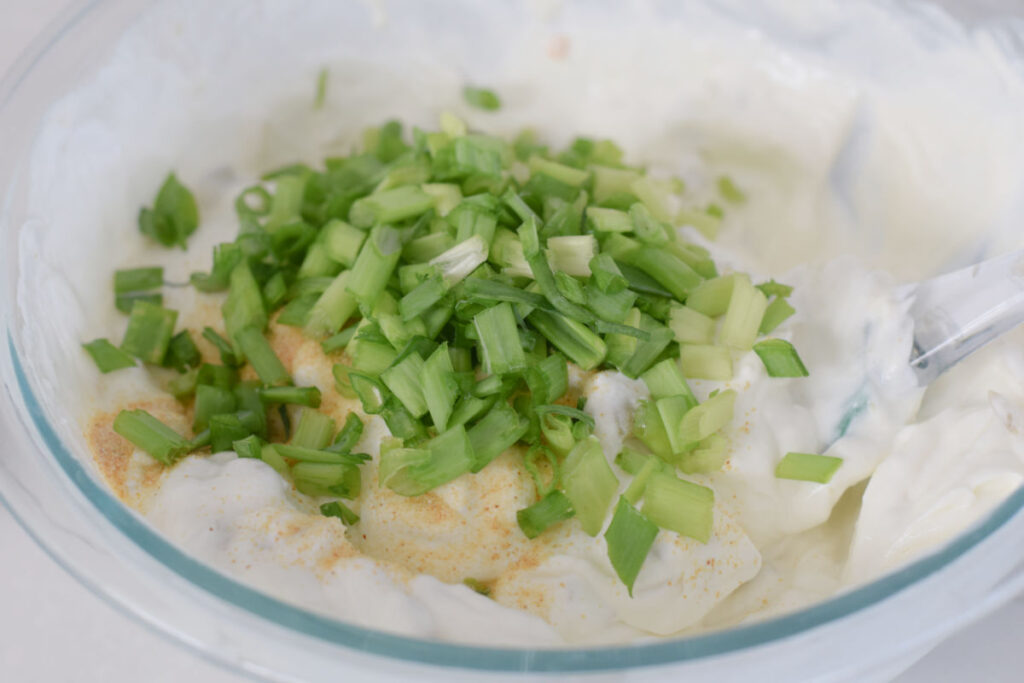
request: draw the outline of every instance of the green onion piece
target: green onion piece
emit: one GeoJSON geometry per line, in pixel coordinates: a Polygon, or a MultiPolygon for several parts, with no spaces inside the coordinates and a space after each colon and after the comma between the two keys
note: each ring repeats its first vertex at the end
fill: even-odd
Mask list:
{"type": "Polygon", "coordinates": [[[643,467],[650,461],[654,461],[656,465],[656,471],[660,471],[664,468],[661,460],[631,448],[627,446],[622,449],[615,459],[615,464],[630,475],[637,476],[643,467]]]}
{"type": "Polygon", "coordinates": [[[199,367],[196,380],[198,384],[204,384],[216,386],[229,390],[233,389],[238,380],[238,373],[236,369],[229,367],[204,363],[199,367]]]}
{"type": "Polygon", "coordinates": [[[340,333],[336,334],[321,342],[321,347],[325,354],[333,353],[342,350],[347,346],[354,336],[357,330],[357,325],[351,325],[340,333]]]}
{"type": "Polygon", "coordinates": [[[335,432],[335,422],[329,416],[311,409],[302,409],[299,420],[290,440],[292,445],[318,450],[326,448],[331,442],[335,432]]]}
{"type": "MultiPolygon", "coordinates": [[[[339,274],[315,301],[305,318],[305,328],[308,335],[315,337],[337,332],[356,311],[358,303],[354,294],[350,292],[349,287],[353,271],[344,271],[339,274]]],[[[362,252],[368,252],[365,247],[362,252]]],[[[278,318],[284,317],[284,313],[278,318]]]]}
{"type": "MultiPolygon", "coordinates": [[[[481,470],[494,459],[521,439],[529,427],[529,421],[520,417],[507,403],[499,402],[478,422],[468,432],[473,460],[471,471],[475,473],[481,470]]],[[[456,422],[454,414],[451,422],[456,422]]]]}
{"type": "Polygon", "coordinates": [[[649,479],[645,490],[643,512],[648,519],[660,527],[687,536],[705,544],[709,541],[712,532],[714,515],[714,492],[709,488],[680,479],[671,474],[655,473],[649,479]]]}
{"type": "Polygon", "coordinates": [[[650,335],[647,340],[639,340],[634,352],[625,363],[621,364],[620,370],[628,377],[635,378],[639,376],[651,366],[662,354],[672,341],[674,335],[670,329],[662,325],[647,314],[641,314],[638,328],[650,335]]]}
{"type": "Polygon", "coordinates": [[[172,336],[178,313],[174,311],[144,301],[136,300],[133,306],[126,331],[120,347],[123,351],[148,363],[158,365],[162,363],[172,336]]]}
{"type": "Polygon", "coordinates": [[[166,247],[179,246],[185,249],[188,237],[197,229],[199,218],[197,205],[192,193],[180,183],[174,173],[170,173],[159,190],[152,209],[142,208],[138,216],[138,226],[141,232],[153,238],[166,247]]]}
{"type": "Polygon", "coordinates": [[[634,434],[660,458],[667,462],[675,462],[674,452],[660,412],[655,401],[643,401],[638,407],[634,414],[634,434]]]}
{"type": "Polygon", "coordinates": [[[574,516],[575,512],[568,497],[560,491],[552,491],[543,498],[532,505],[517,512],[517,521],[520,528],[527,537],[531,539],[535,538],[552,526],[574,516]]]}
{"type": "Polygon", "coordinates": [[[732,389],[721,391],[687,412],[678,428],[680,437],[685,444],[703,440],[727,425],[732,421],[736,392],[732,389]]]}
{"type": "Polygon", "coordinates": [[[594,178],[593,190],[595,202],[600,203],[615,195],[626,193],[631,193],[631,184],[641,177],[640,173],[631,169],[623,169],[600,166],[591,167],[594,178]]]}
{"type": "MultiPolygon", "coordinates": [[[[617,368],[623,367],[635,353],[639,342],[638,338],[634,336],[621,334],[608,334],[605,339],[607,343],[607,362],[617,368]]],[[[641,311],[634,307],[628,312],[623,320],[625,324],[633,327],[640,325],[642,317],[641,311]]]]}
{"type": "Polygon", "coordinates": [[[265,225],[266,231],[272,233],[284,226],[301,220],[301,210],[302,202],[308,180],[306,173],[291,175],[283,175],[276,178],[276,186],[265,225]]]}
{"type": "Polygon", "coordinates": [[[237,333],[236,339],[243,353],[247,358],[261,380],[266,384],[272,385],[289,383],[291,379],[289,374],[260,330],[255,327],[247,327],[237,333]]]}
{"type": "Polygon", "coordinates": [[[528,450],[523,459],[523,464],[533,480],[539,497],[543,498],[556,489],[560,483],[560,471],[558,459],[551,450],[537,443],[528,450]],[[543,456],[551,472],[549,480],[545,483],[537,466],[538,456],[543,456]]]}
{"type": "Polygon", "coordinates": [[[636,505],[641,498],[646,488],[647,482],[654,473],[663,471],[663,462],[655,457],[644,456],[644,460],[634,474],[634,477],[622,495],[631,505],[636,505]]]}
{"type": "Polygon", "coordinates": [[[491,408],[496,402],[497,396],[492,396],[484,398],[473,396],[464,396],[456,405],[451,416],[448,421],[449,428],[459,425],[464,425],[477,418],[491,408]]]}
{"type": "Polygon", "coordinates": [[[641,378],[645,383],[651,393],[653,400],[682,395],[692,399],[692,404],[696,406],[696,401],[686,381],[683,373],[678,363],[672,359],[666,359],[658,363],[642,374],[641,378]]]}
{"type": "Polygon", "coordinates": [[[779,325],[795,313],[795,309],[783,298],[775,298],[768,304],[758,330],[759,334],[768,334],[775,330],[779,325]]]}
{"type": "Polygon", "coordinates": [[[340,453],[326,450],[309,448],[288,444],[277,443],[272,446],[282,457],[305,463],[332,464],[342,464],[352,466],[361,465],[369,456],[361,454],[340,453]]]}
{"type": "Polygon", "coordinates": [[[775,476],[779,478],[813,482],[827,484],[843,462],[842,458],[808,453],[788,452],[779,463],[775,470],[775,476]]]}
{"type": "Polygon", "coordinates": [[[519,338],[515,317],[511,304],[504,302],[478,313],[473,320],[479,340],[484,372],[491,374],[503,374],[520,371],[526,369],[526,359],[519,338]]]}
{"type": "Polygon", "coordinates": [[[605,459],[600,443],[595,437],[591,436],[577,444],[567,457],[563,465],[563,487],[579,518],[584,532],[591,536],[596,536],[602,528],[606,513],[618,486],[618,480],[605,459]]]}
{"type": "Polygon", "coordinates": [[[238,383],[234,386],[233,391],[239,412],[245,412],[252,416],[246,418],[252,432],[264,439],[267,437],[268,423],[266,409],[260,395],[260,382],[253,380],[238,383]]]}
{"type": "Polygon", "coordinates": [[[633,230],[638,240],[648,245],[659,246],[666,244],[670,239],[670,229],[664,224],[654,219],[647,207],[641,203],[633,203],[629,208],[629,215],[633,224],[633,230]]]}
{"type": "Polygon", "coordinates": [[[599,253],[592,259],[588,265],[592,277],[591,281],[596,288],[602,292],[611,295],[617,294],[627,289],[629,282],[623,275],[618,265],[608,253],[599,253]]]}
{"type": "Polygon", "coordinates": [[[501,100],[495,92],[489,89],[470,86],[465,86],[462,92],[464,100],[470,105],[479,109],[490,111],[495,111],[501,108],[501,100]]]}
{"type": "Polygon", "coordinates": [[[391,392],[398,398],[413,417],[418,418],[424,415],[429,409],[424,395],[421,379],[425,364],[421,356],[416,353],[412,353],[396,364],[381,374],[381,379],[391,392]]]}
{"type": "Polygon", "coordinates": [[[259,389],[259,397],[265,404],[282,404],[299,405],[317,409],[321,402],[321,393],[317,387],[274,386],[259,389]]]}
{"type": "Polygon", "coordinates": [[[261,440],[258,436],[253,434],[232,443],[232,448],[239,458],[252,458],[259,459],[261,456],[263,444],[261,440]]]}
{"type": "Polygon", "coordinates": [[[532,173],[543,173],[565,184],[577,187],[581,187],[586,183],[590,176],[590,172],[545,159],[543,157],[533,156],[528,160],[528,167],[532,173]]]}
{"type": "Polygon", "coordinates": [[[735,275],[728,275],[706,280],[698,285],[690,294],[685,303],[690,308],[706,316],[714,318],[724,314],[728,308],[736,277],[735,275]]]}
{"type": "Polygon", "coordinates": [[[116,270],[114,274],[114,288],[115,294],[126,294],[160,288],[163,283],[163,267],[145,267],[130,269],[116,270]]]}
{"type": "Polygon", "coordinates": [[[740,204],[746,201],[746,195],[738,188],[730,177],[726,176],[722,176],[718,178],[717,185],[718,190],[722,197],[727,201],[736,204],[740,204]]]}
{"type": "Polygon", "coordinates": [[[720,343],[741,350],[749,350],[754,343],[767,306],[767,299],[762,292],[753,287],[746,275],[736,275],[727,310],[719,334],[720,343]]]}
{"type": "Polygon", "coordinates": [[[793,291],[793,287],[788,285],[782,284],[777,282],[772,279],[768,282],[759,284],[756,287],[768,297],[772,297],[785,298],[790,296],[793,291]]]}
{"type": "Polygon", "coordinates": [[[224,413],[213,415],[209,421],[210,440],[211,452],[216,453],[232,450],[234,442],[241,440],[255,433],[263,423],[258,416],[248,411],[240,411],[236,413],[224,413]]]}
{"type": "Polygon", "coordinates": [[[270,466],[280,474],[285,475],[289,470],[288,464],[284,459],[277,451],[273,444],[263,444],[260,456],[261,460],[270,466]]]}
{"type": "Polygon", "coordinates": [[[354,413],[349,413],[343,426],[334,441],[327,450],[338,452],[347,453],[353,449],[359,441],[363,433],[364,426],[362,420],[354,413]]]}
{"type": "Polygon", "coordinates": [[[540,428],[550,448],[560,456],[565,457],[575,445],[577,440],[573,433],[573,421],[569,416],[549,413],[540,416],[540,428]]]}
{"type": "Polygon", "coordinates": [[[92,358],[100,371],[105,374],[116,370],[135,366],[135,359],[129,354],[116,347],[105,339],[97,339],[81,345],[92,358]]]}
{"type": "Polygon", "coordinates": [[[383,407],[386,396],[386,390],[377,380],[363,373],[350,371],[348,377],[354,392],[361,402],[364,412],[368,414],[379,414],[383,407]]]}
{"type": "Polygon", "coordinates": [[[443,343],[425,360],[421,373],[422,393],[435,428],[440,432],[445,431],[458,395],[458,386],[454,377],[454,371],[447,343],[443,343]]]}
{"type": "Polygon", "coordinates": [[[225,329],[230,339],[237,341],[235,337],[243,328],[254,327],[261,332],[266,327],[268,319],[260,289],[248,264],[243,261],[231,272],[229,293],[222,307],[225,329]]]}
{"type": "Polygon", "coordinates": [[[810,375],[799,356],[796,350],[790,342],[780,339],[765,339],[755,344],[753,348],[762,361],[770,377],[804,377],[810,375]]]}
{"type": "Polygon", "coordinates": [[[402,321],[410,321],[422,315],[444,297],[448,289],[440,275],[426,279],[403,297],[399,303],[399,309],[402,321]]]}
{"type": "Polygon", "coordinates": [[[188,452],[189,444],[187,440],[165,424],[144,410],[121,410],[113,422],[113,429],[118,434],[165,465],[170,465],[183,455],[188,452]]]}
{"type": "Polygon", "coordinates": [[[589,207],[586,212],[587,225],[592,231],[600,233],[628,233],[634,231],[633,222],[627,212],[615,209],[594,207],[589,207]]]}
{"type": "Polygon", "coordinates": [[[677,466],[685,473],[710,473],[720,470],[728,456],[728,439],[719,434],[713,434],[701,441],[696,449],[682,455],[677,466]]]}
{"type": "Polygon", "coordinates": [[[197,385],[198,372],[198,368],[194,368],[170,380],[167,385],[167,391],[177,399],[183,401],[193,394],[197,385]]]}
{"type": "Polygon", "coordinates": [[[536,220],[526,220],[519,228],[519,237],[523,245],[524,255],[530,267],[536,281],[542,293],[560,313],[569,319],[583,323],[591,322],[594,318],[593,314],[587,309],[566,299],[557,287],[557,282],[540,245],[536,220]]]}
{"type": "Polygon", "coordinates": [[[305,295],[294,299],[284,306],[277,318],[276,322],[280,324],[295,327],[306,327],[310,316],[310,312],[319,297],[318,293],[311,295],[305,295]]]}
{"type": "Polygon", "coordinates": [[[685,376],[690,378],[726,381],[732,379],[733,371],[731,354],[728,348],[721,346],[694,344],[685,344],[680,347],[680,365],[685,376]]]}
{"type": "Polygon", "coordinates": [[[346,527],[351,526],[359,522],[360,518],[356,513],[339,501],[325,503],[319,506],[321,514],[327,517],[335,517],[341,520],[346,527]]]}
{"type": "Polygon", "coordinates": [[[379,341],[359,338],[359,332],[349,345],[348,352],[352,360],[352,366],[360,371],[373,376],[377,376],[393,364],[397,358],[398,352],[386,341],[379,341]]]}
{"type": "Polygon", "coordinates": [[[586,424],[592,429],[595,425],[595,421],[593,417],[580,409],[559,404],[538,405],[534,408],[538,415],[554,414],[563,415],[586,424]]]}
{"type": "Polygon", "coordinates": [[[620,496],[613,516],[605,535],[610,562],[631,596],[634,583],[658,533],[658,526],[635,509],[625,497],[620,496]]]}
{"type": "Polygon", "coordinates": [[[686,416],[696,404],[696,400],[690,396],[682,395],[675,395],[658,399],[654,402],[662,421],[671,451],[674,456],[689,450],[695,446],[695,440],[685,438],[680,429],[686,416]]]}
{"type": "Polygon", "coordinates": [[[461,203],[463,196],[459,185],[446,183],[425,183],[420,186],[423,191],[434,198],[434,208],[438,216],[443,217],[447,216],[453,209],[461,203]]]}
{"type": "Polygon", "coordinates": [[[715,320],[687,306],[678,304],[673,302],[670,308],[668,325],[675,335],[675,340],[681,343],[700,344],[711,344],[714,335],[715,320]]]}
{"type": "Polygon", "coordinates": [[[388,451],[382,450],[380,458],[379,475],[381,483],[401,495],[410,496],[419,495],[450,481],[469,471],[473,463],[473,451],[466,430],[461,426],[457,426],[430,440],[424,449],[396,449],[388,451]],[[414,450],[421,451],[424,455],[416,452],[415,457],[402,456],[396,459],[392,454],[414,450]]]}
{"type": "Polygon", "coordinates": [[[221,243],[214,247],[212,268],[210,273],[192,273],[190,280],[191,284],[199,291],[208,292],[220,291],[228,287],[231,272],[245,256],[240,245],[235,243],[221,243]]]}
{"type": "Polygon", "coordinates": [[[347,268],[351,268],[354,264],[361,248],[368,234],[339,219],[331,219],[321,230],[321,235],[326,253],[332,260],[347,268]]]}
{"type": "Polygon", "coordinates": [[[301,461],[291,467],[291,473],[298,489],[308,495],[325,495],[329,493],[331,488],[337,486],[344,486],[346,479],[353,468],[350,464],[326,462],[309,462],[301,461]]]}
{"type": "Polygon", "coordinates": [[[216,386],[200,384],[196,388],[195,393],[196,397],[195,402],[193,426],[193,432],[199,432],[207,428],[211,417],[218,414],[235,412],[237,406],[235,396],[232,391],[216,386]]]}
{"type": "Polygon", "coordinates": [[[132,292],[127,294],[119,294],[115,295],[115,306],[117,310],[123,313],[129,314],[136,301],[143,301],[154,305],[161,306],[163,302],[163,298],[162,294],[158,293],[132,292]]]}
{"type": "Polygon", "coordinates": [[[630,264],[641,270],[651,277],[672,294],[678,301],[685,301],[690,293],[698,287],[704,280],[700,275],[676,255],[667,250],[655,247],[642,247],[629,255],[628,260],[630,264]]]}
{"type": "Polygon", "coordinates": [[[608,321],[617,323],[625,319],[636,302],[638,296],[632,290],[624,289],[613,294],[600,290],[593,278],[587,282],[585,293],[585,302],[587,306],[597,317],[600,321],[608,321]]]}
{"type": "Polygon", "coordinates": [[[407,185],[366,196],[353,202],[349,215],[350,222],[357,228],[370,228],[376,224],[397,222],[420,215],[434,206],[434,197],[422,191],[419,187],[407,185]]]}
{"type": "Polygon", "coordinates": [[[529,322],[558,349],[583,370],[591,370],[598,366],[607,354],[607,347],[601,338],[580,322],[558,314],[551,314],[538,310],[531,313],[528,318],[529,322]]]}
{"type": "MultiPolygon", "coordinates": [[[[297,274],[299,280],[315,277],[322,277],[335,276],[341,269],[341,265],[330,257],[324,245],[320,242],[315,242],[308,247],[297,274]]],[[[268,308],[273,308],[268,301],[268,308]]],[[[266,300],[266,289],[263,294],[266,300]]]]}
{"type": "Polygon", "coordinates": [[[552,354],[537,364],[529,367],[525,371],[524,376],[533,399],[538,405],[553,403],[568,391],[568,366],[564,357],[559,354],[552,354]]]}
{"type": "Polygon", "coordinates": [[[429,263],[439,269],[446,284],[450,287],[461,281],[486,261],[488,256],[488,245],[481,236],[475,235],[454,246],[430,260],[429,263]]]}
{"type": "Polygon", "coordinates": [[[591,276],[590,262],[595,257],[598,247],[596,238],[592,235],[573,235],[569,236],[558,236],[549,238],[547,242],[549,263],[552,269],[575,277],[587,277],[591,276]]]}
{"type": "Polygon", "coordinates": [[[631,183],[629,189],[648,209],[655,219],[662,222],[668,222],[672,221],[671,204],[669,196],[671,191],[669,182],[648,177],[641,177],[631,183]]]}
{"type": "Polygon", "coordinates": [[[391,277],[401,255],[401,245],[399,231],[384,225],[379,225],[371,231],[366,244],[360,252],[348,278],[347,288],[356,298],[361,303],[372,305],[391,277]]]}
{"type": "Polygon", "coordinates": [[[222,364],[226,366],[236,367],[240,364],[231,343],[226,340],[210,327],[204,327],[202,337],[214,346],[217,350],[220,356],[222,364]]]}
{"type": "Polygon", "coordinates": [[[165,367],[173,367],[181,373],[199,365],[201,361],[200,353],[188,330],[183,330],[172,337],[169,343],[167,352],[163,363],[165,367]]]}
{"type": "Polygon", "coordinates": [[[681,226],[689,226],[694,228],[711,241],[716,239],[721,228],[722,222],[721,216],[701,210],[695,210],[683,209],[675,216],[675,224],[681,226]]]}

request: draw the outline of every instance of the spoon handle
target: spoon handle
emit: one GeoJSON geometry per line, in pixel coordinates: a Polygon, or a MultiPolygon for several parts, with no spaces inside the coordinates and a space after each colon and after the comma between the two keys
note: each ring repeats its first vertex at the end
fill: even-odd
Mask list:
{"type": "Polygon", "coordinates": [[[965,357],[1024,321],[1024,249],[997,257],[921,283],[914,290],[910,314],[914,322],[914,340],[910,361],[921,386],[925,386],[965,357]]]}

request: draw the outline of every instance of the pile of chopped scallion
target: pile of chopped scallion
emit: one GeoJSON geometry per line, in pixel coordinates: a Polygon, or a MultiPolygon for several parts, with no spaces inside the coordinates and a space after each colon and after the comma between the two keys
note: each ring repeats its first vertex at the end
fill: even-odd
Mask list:
{"type": "MultiPolygon", "coordinates": [[[[467,130],[464,122],[445,114],[440,132],[413,131],[411,144],[396,121],[367,132],[361,153],[326,160],[322,170],[299,164],[272,172],[237,197],[238,238],[215,247],[211,272],[193,274],[191,283],[199,292],[225,292],[222,328],[201,333],[219,351],[220,364],[204,363],[188,329],[175,332],[177,313],[161,306],[162,268],[125,269],[115,274],[115,304],[131,316],[120,348],[102,339],[84,345],[103,372],[135,366],[137,360],[179,371],[167,390],[194,409],[193,436],[185,438],[143,410],[123,410],[114,421],[115,432],[166,465],[203,448],[263,460],[309,495],[335,498],[320,509],[350,525],[359,519],[340,499],[358,498],[365,455],[353,452],[364,426],[352,413],[341,428],[318,409],[321,397],[316,387],[297,387],[265,336],[269,323],[298,327],[336,357],[336,391],[360,400],[364,414],[380,416],[391,432],[380,447],[379,483],[404,496],[419,496],[466,473],[478,472],[514,444],[523,444],[524,465],[536,481],[538,501],[517,513],[521,529],[530,539],[574,515],[587,535],[600,534],[609,509],[615,509],[605,534],[610,561],[629,591],[660,527],[706,543],[712,531],[714,492],[677,475],[718,470],[726,459],[735,391],[720,391],[699,404],[686,379],[730,380],[734,351],[756,351],[771,376],[794,377],[808,374],[791,344],[778,338],[756,342],[792,314],[788,287],[772,282],[755,286],[746,274],[720,275],[707,250],[681,238],[675,226],[684,222],[712,237],[722,216],[721,208],[674,210],[681,182],[657,179],[623,163],[621,150],[611,142],[577,138],[566,151],[552,152],[526,133],[511,142],[467,130]],[[644,381],[652,394],[635,415],[637,446],[618,453],[614,463],[633,478],[618,500],[619,481],[595,436],[581,401],[568,404],[569,362],[586,371],[612,369],[644,381]],[[288,405],[304,407],[281,443],[270,443],[269,409],[288,419],[288,405]],[[249,364],[259,381],[239,381],[240,369],[249,364]]],[[[142,231],[166,246],[183,245],[199,222],[193,195],[172,174],[139,220],[142,231]]],[[[781,476],[822,478],[821,456],[802,454],[781,476]]],[[[744,199],[732,182],[723,178],[718,187],[725,202],[744,199]]]]}

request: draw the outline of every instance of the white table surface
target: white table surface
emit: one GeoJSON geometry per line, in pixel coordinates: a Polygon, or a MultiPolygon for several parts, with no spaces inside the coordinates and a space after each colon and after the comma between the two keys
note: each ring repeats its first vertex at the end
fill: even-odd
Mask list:
{"type": "MultiPolygon", "coordinates": [[[[23,683],[75,680],[80,683],[166,682],[187,680],[191,683],[235,683],[244,680],[209,663],[136,622],[86,590],[56,565],[31,539],[4,508],[0,509],[0,681],[23,683]]],[[[1007,683],[1024,679],[1024,596],[944,643],[899,678],[898,683],[936,683],[959,681],[1007,683]]],[[[4,72],[29,42],[67,4],[67,0],[0,0],[0,73],[4,72]]]]}

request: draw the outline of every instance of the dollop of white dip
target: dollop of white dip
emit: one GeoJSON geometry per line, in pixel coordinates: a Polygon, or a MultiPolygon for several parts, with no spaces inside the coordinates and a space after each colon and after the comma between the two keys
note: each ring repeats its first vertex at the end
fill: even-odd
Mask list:
{"type": "MultiPolygon", "coordinates": [[[[19,302],[25,311],[57,307],[62,315],[24,316],[28,370],[51,415],[84,417],[155,391],[141,370],[102,384],[78,347],[80,340],[116,335],[124,323],[109,306],[111,269],[160,261],[173,281],[207,268],[211,245],[234,237],[232,201],[239,188],[277,164],[347,152],[363,127],[390,118],[431,127],[440,111],[451,108],[480,130],[511,135],[528,124],[557,144],[578,133],[615,139],[633,161],[685,179],[695,207],[712,200],[716,176],[729,173],[749,199],[729,208],[720,237],[709,246],[723,270],[738,269],[793,285],[796,314],[772,334],[793,341],[811,373],[807,379],[769,379],[756,355],[738,355],[729,383],[694,382],[699,398],[727,386],[738,392],[729,459],[720,473],[693,478],[716,490],[714,533],[706,545],[662,530],[629,596],[608,562],[603,539],[586,536],[571,519],[533,551],[514,533],[514,511],[530,501],[529,481],[510,457],[437,489],[423,510],[377,487],[372,462],[356,507],[364,519],[347,531],[263,464],[223,455],[190,457],[171,469],[140,507],[153,525],[190,553],[224,572],[284,599],[365,626],[424,637],[508,646],[617,642],[725,625],[799,607],[871,578],[952,537],[983,516],[1024,481],[1024,339],[1020,333],[981,352],[924,392],[914,388],[907,364],[913,330],[898,285],[1016,247],[1024,198],[1024,79],[990,33],[965,31],[937,14],[900,15],[872,4],[821,2],[797,12],[770,4],[554,4],[539,16],[521,5],[453,3],[451,21],[426,20],[416,8],[381,17],[360,5],[246,1],[151,8],[116,46],[100,70],[50,111],[34,151],[28,202],[39,225],[22,233],[19,302]],[[203,221],[186,254],[158,252],[135,234],[134,216],[170,167],[197,191],[203,221]],[[824,452],[844,460],[827,485],[775,479],[774,468],[786,451],[824,452]],[[501,92],[505,107],[494,115],[465,108],[458,93],[465,82],[483,83],[501,92]],[[326,107],[312,108],[313,83],[322,65],[331,68],[326,107]],[[490,599],[461,584],[463,576],[494,582],[490,599]]],[[[577,379],[610,462],[629,432],[644,385],[609,372],[577,379]]],[[[306,351],[295,360],[295,380],[332,391],[329,363],[306,351]]],[[[201,318],[211,302],[171,288],[166,299],[186,320],[201,318]]],[[[76,421],[55,418],[64,440],[88,458],[76,421]]],[[[371,421],[361,449],[375,455],[383,430],[371,421]]]]}

